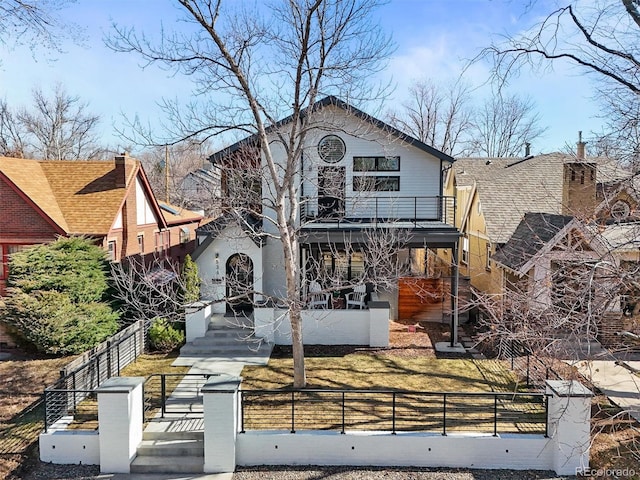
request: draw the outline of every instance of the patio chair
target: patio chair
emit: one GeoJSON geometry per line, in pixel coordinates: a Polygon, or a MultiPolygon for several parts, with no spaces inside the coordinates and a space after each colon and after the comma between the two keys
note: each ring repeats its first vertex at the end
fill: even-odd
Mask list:
{"type": "Polygon", "coordinates": [[[346,294],[347,309],[353,308],[364,309],[366,305],[365,304],[365,298],[367,294],[366,287],[365,283],[354,287],[352,292],[346,294]]]}
{"type": "Polygon", "coordinates": [[[308,309],[326,309],[328,308],[330,293],[323,293],[320,284],[315,281],[311,281],[309,288],[309,294],[308,309]]]}

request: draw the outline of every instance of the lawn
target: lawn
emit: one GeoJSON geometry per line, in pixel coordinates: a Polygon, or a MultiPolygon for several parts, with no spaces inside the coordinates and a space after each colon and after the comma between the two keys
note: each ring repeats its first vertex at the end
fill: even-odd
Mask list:
{"type": "Polygon", "coordinates": [[[291,392],[292,364],[291,358],[272,358],[265,367],[250,366],[243,369],[244,429],[302,429],[439,431],[474,431],[493,432],[494,425],[500,432],[544,432],[544,404],[530,396],[513,398],[510,394],[498,400],[498,425],[494,424],[494,398],[476,395],[480,393],[517,391],[518,384],[516,376],[500,362],[490,361],[479,362],[468,359],[439,359],[422,356],[411,357],[354,353],[341,356],[308,357],[305,361],[309,391],[291,392]],[[349,390],[345,392],[319,391],[314,389],[349,390]],[[446,426],[443,420],[443,410],[446,404],[446,426]],[[271,390],[267,394],[255,390],[271,390]]]}
{"type": "MultiPolygon", "coordinates": [[[[305,362],[308,388],[395,389],[421,391],[474,392],[511,391],[515,388],[518,380],[514,373],[501,366],[491,369],[502,373],[492,376],[489,384],[474,361],[469,359],[439,359],[421,356],[410,358],[394,356],[360,354],[359,353],[336,357],[327,356],[306,358],[305,362]]],[[[293,370],[293,361],[289,358],[271,358],[267,366],[246,366],[242,373],[244,389],[273,389],[288,388],[292,386],[293,370]]],[[[499,366],[501,362],[486,361],[499,366]]]]}

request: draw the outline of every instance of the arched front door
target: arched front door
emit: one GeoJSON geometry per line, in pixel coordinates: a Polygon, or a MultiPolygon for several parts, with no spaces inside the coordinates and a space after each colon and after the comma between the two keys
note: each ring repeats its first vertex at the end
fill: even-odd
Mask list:
{"type": "Polygon", "coordinates": [[[253,307],[253,286],[254,280],[253,263],[250,257],[245,254],[239,253],[231,256],[228,260],[226,266],[226,289],[227,309],[234,312],[251,310],[253,307]]]}

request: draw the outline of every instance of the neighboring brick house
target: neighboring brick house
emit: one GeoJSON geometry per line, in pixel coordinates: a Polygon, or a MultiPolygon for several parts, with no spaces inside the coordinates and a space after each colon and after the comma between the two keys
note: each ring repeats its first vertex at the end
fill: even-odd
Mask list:
{"type": "MultiPolygon", "coordinates": [[[[8,262],[11,254],[30,245],[50,242],[61,236],[82,235],[91,238],[106,250],[112,261],[119,261],[128,256],[157,254],[181,262],[195,247],[195,230],[202,219],[201,215],[169,206],[163,210],[156,201],[140,162],[121,154],[112,161],[41,161],[0,157],[0,207],[3,213],[0,220],[0,294],[4,294],[8,273],[8,262]]],[[[0,332],[0,342],[5,342],[0,332]]]]}
{"type": "Polygon", "coordinates": [[[203,215],[170,205],[160,204],[156,201],[140,163],[125,156],[117,156],[114,162],[98,161],[38,161],[0,157],[0,203],[4,213],[0,220],[0,248],[2,252],[3,267],[0,273],[0,289],[4,286],[7,274],[7,262],[9,254],[26,246],[54,240],[57,236],[82,235],[93,238],[108,252],[111,259],[117,261],[132,255],[165,254],[180,262],[194,249],[195,231],[203,215]]]}

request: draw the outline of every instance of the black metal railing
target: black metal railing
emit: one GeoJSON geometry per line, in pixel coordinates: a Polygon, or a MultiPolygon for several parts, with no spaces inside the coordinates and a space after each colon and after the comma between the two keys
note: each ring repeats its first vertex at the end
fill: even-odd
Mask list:
{"type": "Polygon", "coordinates": [[[547,435],[547,418],[548,408],[547,395],[540,393],[433,392],[421,392],[382,390],[299,389],[295,390],[241,390],[241,431],[254,430],[287,430],[293,433],[300,430],[337,430],[343,433],[347,431],[389,431],[394,434],[398,432],[438,432],[443,435],[459,432],[489,433],[495,436],[506,433],[526,433],[547,435]]]}
{"type": "Polygon", "coordinates": [[[94,430],[98,427],[98,411],[97,396],[94,390],[74,390],[47,388],[44,392],[44,398],[45,412],[44,416],[45,424],[45,433],[53,425],[65,417],[69,417],[70,423],[75,424],[77,429],[94,430]]]}
{"type": "Polygon", "coordinates": [[[45,429],[65,416],[73,415],[77,413],[80,404],[89,396],[106,380],[114,376],[118,376],[123,368],[133,362],[144,350],[144,338],[143,323],[139,323],[116,335],[115,340],[109,340],[92,350],[86,353],[61,372],[61,377],[51,386],[46,388],[44,392],[45,403],[50,397],[48,413],[46,412],[45,429]]]}
{"type": "Polygon", "coordinates": [[[371,223],[376,226],[380,224],[407,222],[417,226],[421,222],[441,222],[455,227],[456,204],[455,197],[449,196],[381,196],[365,195],[356,197],[332,198],[327,203],[321,198],[315,198],[305,197],[301,199],[300,210],[301,221],[306,224],[321,223],[371,223]]]}
{"type": "Polygon", "coordinates": [[[155,374],[148,377],[143,384],[144,408],[144,417],[146,422],[159,413],[162,419],[167,414],[203,413],[203,400],[201,390],[208,378],[218,374],[186,374],[155,374]]]}

